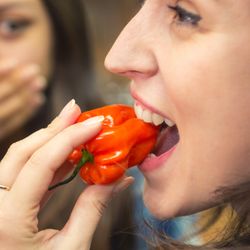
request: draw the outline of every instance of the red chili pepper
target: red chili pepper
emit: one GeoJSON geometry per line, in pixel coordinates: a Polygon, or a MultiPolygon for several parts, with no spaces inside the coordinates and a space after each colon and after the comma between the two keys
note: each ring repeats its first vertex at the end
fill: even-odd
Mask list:
{"type": "Polygon", "coordinates": [[[108,184],[113,182],[123,176],[126,170],[130,167],[140,164],[143,160],[151,151],[155,144],[159,128],[153,125],[136,118],[134,111],[134,109],[126,105],[110,105],[85,112],[80,115],[77,122],[81,122],[89,118],[96,116],[104,116],[104,119],[102,123],[102,130],[96,137],[85,144],[78,147],[71,154],[68,159],[72,164],[77,165],[74,172],[70,178],[49,188],[50,190],[57,186],[64,184],[72,180],[79,171],[82,179],[89,184],[108,184]]]}

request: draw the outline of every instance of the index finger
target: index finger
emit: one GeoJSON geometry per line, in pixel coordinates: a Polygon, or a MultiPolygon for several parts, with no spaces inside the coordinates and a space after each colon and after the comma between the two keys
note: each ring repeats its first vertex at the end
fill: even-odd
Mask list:
{"type": "Polygon", "coordinates": [[[7,58],[9,59],[2,59],[0,62],[0,79],[10,72],[18,65],[18,61],[16,59],[12,58],[7,58]]]}
{"type": "Polygon", "coordinates": [[[56,172],[65,161],[74,148],[83,143],[89,140],[98,133],[101,128],[101,123],[104,117],[95,117],[89,119],[84,122],[75,124],[59,133],[43,146],[34,153],[21,171],[14,184],[9,195],[10,202],[20,209],[31,209],[39,206],[40,202],[47,191],[50,184],[56,172]]]}

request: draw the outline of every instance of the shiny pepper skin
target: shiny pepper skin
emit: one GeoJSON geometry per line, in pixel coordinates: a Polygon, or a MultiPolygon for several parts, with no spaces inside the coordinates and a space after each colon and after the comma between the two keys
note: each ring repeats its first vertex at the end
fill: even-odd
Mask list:
{"type": "Polygon", "coordinates": [[[130,167],[140,164],[151,151],[155,144],[159,128],[153,125],[136,118],[134,110],[132,107],[125,105],[109,105],[82,113],[76,122],[81,122],[89,118],[96,116],[104,116],[101,132],[96,137],[85,144],[76,148],[68,158],[71,163],[76,164],[82,159],[83,151],[90,153],[93,157],[93,161],[88,161],[81,167],[80,174],[81,178],[88,184],[108,184],[113,182],[123,176],[126,170],[130,167]]]}

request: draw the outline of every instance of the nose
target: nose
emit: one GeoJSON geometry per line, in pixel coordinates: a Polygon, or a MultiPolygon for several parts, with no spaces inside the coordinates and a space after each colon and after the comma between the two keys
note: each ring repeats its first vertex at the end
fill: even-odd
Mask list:
{"type": "Polygon", "coordinates": [[[144,78],[153,76],[157,71],[157,65],[153,50],[154,39],[152,34],[149,30],[148,23],[143,22],[142,14],[139,12],[127,25],[120,34],[106,57],[105,62],[105,66],[110,72],[133,79],[137,77],[144,78]]]}

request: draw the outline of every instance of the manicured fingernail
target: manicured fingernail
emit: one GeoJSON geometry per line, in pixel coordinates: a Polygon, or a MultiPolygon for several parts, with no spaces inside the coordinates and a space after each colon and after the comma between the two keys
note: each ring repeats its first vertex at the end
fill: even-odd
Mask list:
{"type": "Polygon", "coordinates": [[[59,115],[59,117],[64,117],[68,115],[68,114],[72,109],[75,105],[75,101],[73,98],[71,101],[66,104],[66,105],[62,110],[59,115]]]}
{"type": "Polygon", "coordinates": [[[130,176],[131,177],[126,177],[119,183],[115,186],[113,190],[113,194],[115,195],[121,192],[127,188],[133,183],[134,179],[134,178],[130,176]]]}
{"type": "Polygon", "coordinates": [[[102,122],[104,120],[104,116],[94,116],[96,117],[92,117],[82,122],[83,127],[84,126],[88,126],[95,125],[102,122]]]}
{"type": "Polygon", "coordinates": [[[47,98],[43,95],[45,94],[37,94],[39,95],[35,95],[33,102],[33,103],[35,106],[39,106],[45,103],[46,99],[47,98]]]}
{"type": "Polygon", "coordinates": [[[40,69],[39,65],[34,64],[32,65],[31,65],[25,68],[22,73],[21,75],[22,79],[26,79],[31,77],[32,76],[33,76],[38,73],[39,73],[40,69]]]}

